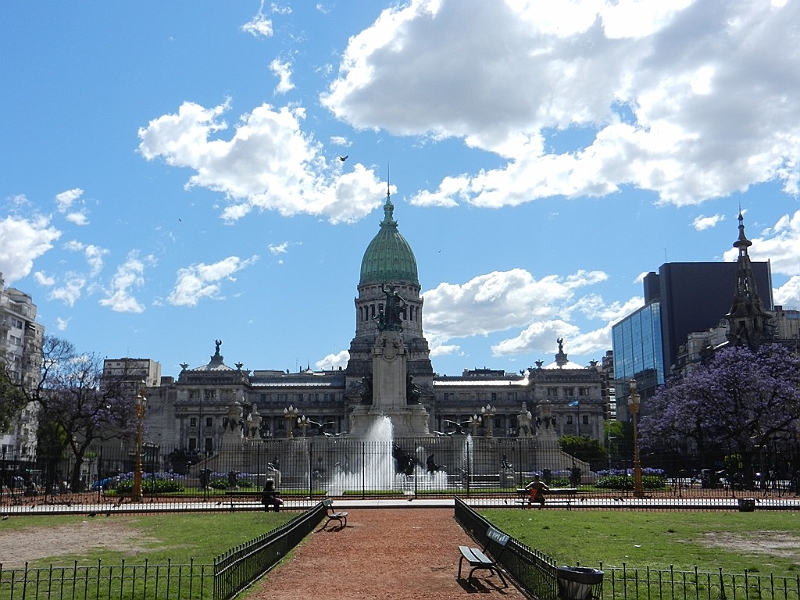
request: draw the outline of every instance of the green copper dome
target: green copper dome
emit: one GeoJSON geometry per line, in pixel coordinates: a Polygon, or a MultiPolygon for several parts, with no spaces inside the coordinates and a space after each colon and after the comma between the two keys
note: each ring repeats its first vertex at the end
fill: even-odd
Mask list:
{"type": "Polygon", "coordinates": [[[419,285],[416,260],[410,245],[397,229],[397,222],[393,220],[393,206],[388,195],[384,208],[385,218],[380,224],[380,230],[370,243],[365,252],[362,261],[359,285],[395,282],[411,283],[419,285]]]}

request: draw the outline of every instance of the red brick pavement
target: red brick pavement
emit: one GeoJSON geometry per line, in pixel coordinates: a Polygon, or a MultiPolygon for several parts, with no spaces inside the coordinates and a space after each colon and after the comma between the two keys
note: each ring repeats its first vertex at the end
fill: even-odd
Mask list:
{"type": "Polygon", "coordinates": [[[512,585],[505,589],[497,576],[484,577],[488,572],[478,571],[472,588],[457,578],[459,553],[458,545],[476,545],[454,519],[452,508],[364,509],[349,510],[347,527],[339,531],[333,523],[327,530],[313,532],[296,550],[293,557],[267,574],[247,596],[248,600],[304,600],[308,598],[363,599],[445,599],[464,598],[477,593],[483,598],[490,597],[517,599],[526,597],[512,585]]]}

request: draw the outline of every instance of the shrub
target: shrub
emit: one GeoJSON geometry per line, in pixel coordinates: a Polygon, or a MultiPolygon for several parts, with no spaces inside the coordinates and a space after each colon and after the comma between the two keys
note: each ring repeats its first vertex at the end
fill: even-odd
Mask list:
{"type": "MultiPolygon", "coordinates": [[[[602,476],[596,483],[596,487],[601,489],[632,490],[634,487],[634,481],[632,475],[618,474],[602,476]]],[[[642,488],[648,490],[658,490],[665,488],[665,480],[663,475],[643,474],[642,479],[642,488]]]]}
{"type": "MultiPolygon", "coordinates": [[[[142,481],[142,492],[146,494],[156,494],[180,492],[185,489],[183,482],[176,478],[168,478],[151,477],[150,474],[144,474],[142,481]]],[[[132,479],[125,478],[118,483],[116,489],[117,493],[123,494],[132,492],[134,483],[132,479]]]]}

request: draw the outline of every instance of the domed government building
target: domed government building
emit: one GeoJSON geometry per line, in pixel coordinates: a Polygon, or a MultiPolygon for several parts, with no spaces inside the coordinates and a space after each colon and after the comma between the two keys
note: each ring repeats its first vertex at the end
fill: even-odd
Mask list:
{"type": "Polygon", "coordinates": [[[612,366],[594,362],[586,367],[570,363],[559,339],[559,352],[551,365],[538,360],[534,366],[515,373],[485,368],[464,370],[459,376],[435,374],[424,332],[424,306],[414,251],[398,229],[391,197],[387,195],[379,231],[368,245],[362,259],[355,303],[356,327],[349,348],[347,368],[319,371],[309,369],[292,372],[262,368],[246,369],[241,362],[229,367],[221,352],[222,340],[215,340],[215,352],[206,363],[193,367],[184,363],[178,377],[161,377],[159,364],[151,359],[119,358],[105,361],[105,376],[147,380],[146,444],[208,454],[216,452],[231,439],[260,440],[317,436],[348,436],[353,430],[354,418],[372,405],[375,344],[384,329],[394,330],[402,338],[407,384],[404,402],[426,416],[425,436],[464,434],[502,438],[534,437],[547,430],[549,436],[571,434],[603,440],[603,422],[611,406],[608,383],[612,366]]]}

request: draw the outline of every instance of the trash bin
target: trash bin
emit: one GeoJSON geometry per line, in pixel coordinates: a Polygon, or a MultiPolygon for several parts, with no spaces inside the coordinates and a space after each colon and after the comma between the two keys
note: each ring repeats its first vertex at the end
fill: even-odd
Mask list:
{"type": "Polygon", "coordinates": [[[557,568],[557,578],[559,598],[562,600],[589,600],[593,598],[599,598],[601,584],[603,580],[604,572],[600,570],[589,568],[564,566],[557,568]]]}
{"type": "Polygon", "coordinates": [[[738,500],[739,512],[754,512],[755,508],[755,498],[739,498],[738,500]]]}

